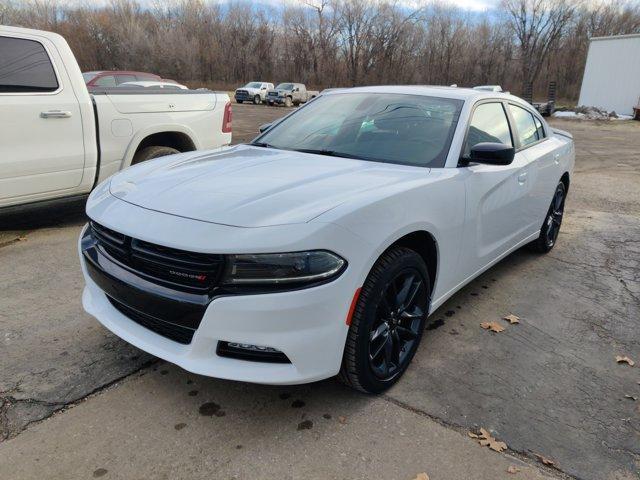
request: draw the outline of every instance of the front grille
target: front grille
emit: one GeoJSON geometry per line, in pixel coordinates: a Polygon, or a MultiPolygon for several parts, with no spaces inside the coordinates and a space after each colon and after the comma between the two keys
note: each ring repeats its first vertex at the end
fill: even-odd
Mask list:
{"type": "Polygon", "coordinates": [[[91,221],[91,233],[98,246],[115,259],[129,269],[141,274],[149,280],[190,291],[206,291],[217,285],[224,268],[224,255],[199,253],[176,249],[155,244],[124,235],[91,221]]]}
{"type": "Polygon", "coordinates": [[[171,323],[146,314],[133,309],[109,296],[107,296],[111,304],[126,317],[144,327],[166,338],[182,344],[187,344],[191,343],[195,330],[193,329],[171,323]]]}

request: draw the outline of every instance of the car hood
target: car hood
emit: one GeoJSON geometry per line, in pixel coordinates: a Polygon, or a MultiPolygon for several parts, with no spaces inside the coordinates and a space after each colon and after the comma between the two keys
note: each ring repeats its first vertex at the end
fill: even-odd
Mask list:
{"type": "Polygon", "coordinates": [[[427,169],[333,157],[245,145],[212,151],[170,156],[147,162],[127,169],[113,176],[109,187],[111,194],[126,202],[151,210],[207,222],[244,227],[257,227],[308,222],[323,213],[365,192],[378,191],[384,186],[411,181],[426,174],[427,169]]]}

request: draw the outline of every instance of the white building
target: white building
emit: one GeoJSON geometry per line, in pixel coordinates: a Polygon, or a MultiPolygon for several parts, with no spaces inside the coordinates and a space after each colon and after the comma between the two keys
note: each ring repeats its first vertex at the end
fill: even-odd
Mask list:
{"type": "Polygon", "coordinates": [[[579,105],[599,107],[619,114],[632,115],[634,106],[640,104],[640,34],[591,38],[579,100],[579,105]]]}

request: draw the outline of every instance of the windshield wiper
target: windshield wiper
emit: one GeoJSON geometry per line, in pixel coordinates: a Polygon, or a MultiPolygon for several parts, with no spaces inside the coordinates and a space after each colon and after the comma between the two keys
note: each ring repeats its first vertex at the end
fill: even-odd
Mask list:
{"type": "Polygon", "coordinates": [[[268,148],[275,148],[270,144],[266,142],[253,142],[249,144],[249,145],[261,147],[268,148]]]}
{"type": "Polygon", "coordinates": [[[332,150],[320,149],[293,149],[291,150],[304,153],[308,153],[322,155],[338,157],[342,158],[346,158],[362,160],[373,160],[364,156],[355,155],[337,151],[332,150]]]}

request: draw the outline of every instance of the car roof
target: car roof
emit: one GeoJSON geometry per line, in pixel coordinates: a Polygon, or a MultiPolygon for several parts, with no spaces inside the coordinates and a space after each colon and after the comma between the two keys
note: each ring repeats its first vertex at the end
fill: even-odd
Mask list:
{"type": "Polygon", "coordinates": [[[515,100],[522,102],[519,98],[504,92],[492,92],[484,90],[475,90],[471,88],[462,88],[450,86],[410,85],[391,85],[387,86],[374,86],[332,89],[325,93],[329,95],[341,93],[392,93],[429,96],[465,100],[475,100],[485,98],[501,98],[507,100],[515,100]]]}
{"type": "Polygon", "coordinates": [[[123,74],[144,75],[156,77],[160,76],[152,73],[136,71],[120,70],[102,70],[100,71],[95,71],[85,72],[83,73],[97,74],[95,75],[114,74],[123,74]]]}

